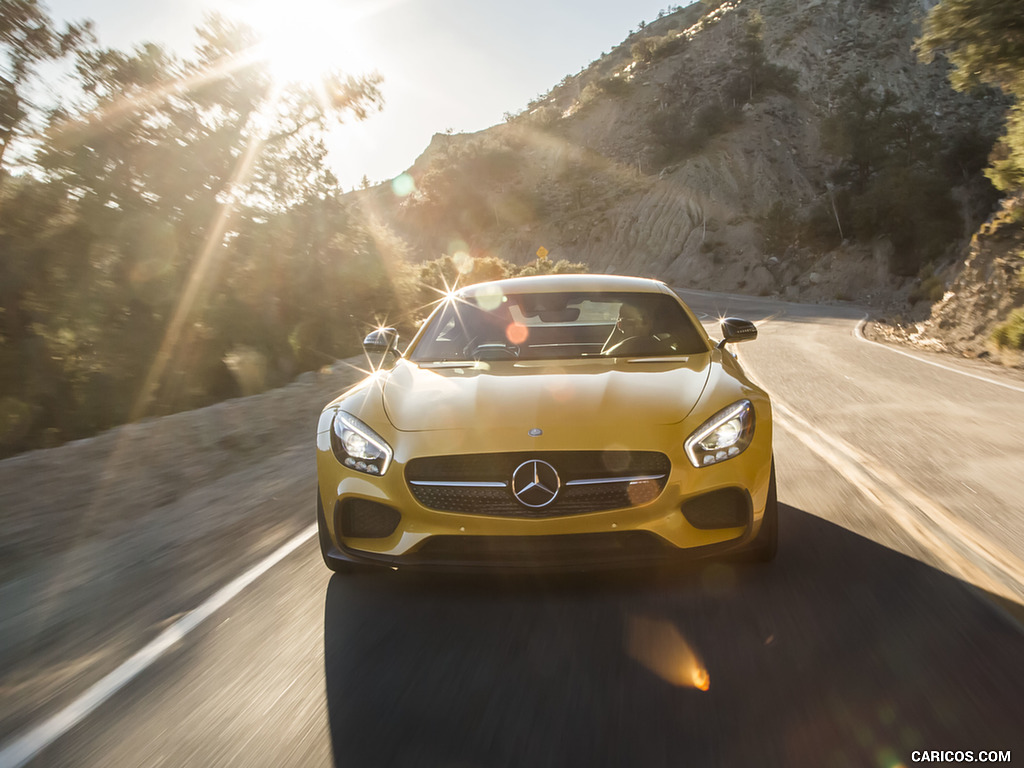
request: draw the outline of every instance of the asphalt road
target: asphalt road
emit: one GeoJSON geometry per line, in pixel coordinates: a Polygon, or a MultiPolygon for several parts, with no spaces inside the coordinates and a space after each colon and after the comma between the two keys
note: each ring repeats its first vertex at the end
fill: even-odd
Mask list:
{"type": "Polygon", "coordinates": [[[821,307],[755,299],[682,292],[715,336],[718,316],[740,313],[759,324],[759,340],[732,346],[749,373],[772,394],[776,423],[776,451],[780,480],[780,499],[1006,598],[1011,610],[1024,599],[1024,375],[975,361],[903,349],[867,342],[855,332],[864,313],[853,307],[821,307]],[[860,489],[849,499],[839,479],[860,489]],[[812,453],[817,462],[798,459],[802,451],[812,453]]]}
{"type": "Polygon", "coordinates": [[[399,573],[331,578],[311,539],[256,580],[153,664],[30,762],[39,766],[911,766],[919,749],[1010,753],[1011,763],[1024,765],[1024,634],[1013,616],[1024,601],[1024,436],[1020,428],[1024,383],[1012,374],[937,357],[940,368],[857,339],[853,333],[862,312],[720,296],[683,294],[709,320],[730,313],[760,322],[760,339],[735,348],[748,371],[777,398],[775,439],[781,507],[779,557],[772,565],[703,564],[678,572],[566,579],[428,578],[399,573]]]}

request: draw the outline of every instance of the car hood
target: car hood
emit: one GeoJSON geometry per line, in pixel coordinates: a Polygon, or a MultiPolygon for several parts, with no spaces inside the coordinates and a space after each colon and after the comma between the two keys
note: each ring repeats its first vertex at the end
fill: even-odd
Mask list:
{"type": "Polygon", "coordinates": [[[401,360],[383,384],[383,402],[388,418],[399,431],[417,431],[461,429],[498,429],[523,425],[584,425],[599,419],[606,426],[673,424],[683,421],[699,400],[709,377],[710,354],[703,354],[669,362],[620,362],[615,363],[570,361],[560,365],[542,365],[498,363],[487,366],[417,365],[401,360]]]}

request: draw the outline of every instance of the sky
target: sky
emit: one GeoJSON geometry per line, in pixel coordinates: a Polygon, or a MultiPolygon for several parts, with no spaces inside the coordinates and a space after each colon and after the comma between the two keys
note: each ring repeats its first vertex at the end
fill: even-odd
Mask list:
{"type": "Polygon", "coordinates": [[[178,0],[152,3],[135,0],[43,0],[55,21],[93,20],[100,44],[125,50],[144,42],[156,42],[183,56],[189,55],[196,40],[194,30],[211,10],[275,33],[296,27],[319,42],[295,50],[281,47],[283,61],[336,65],[354,74],[378,71],[383,78],[384,109],[363,122],[344,125],[329,135],[330,162],[344,189],[356,187],[364,176],[374,183],[392,179],[410,166],[437,132],[475,132],[501,122],[505,112],[517,112],[568,75],[576,73],[623,41],[640,23],[655,20],[659,12],[689,1],[645,0],[437,0],[178,0]]]}

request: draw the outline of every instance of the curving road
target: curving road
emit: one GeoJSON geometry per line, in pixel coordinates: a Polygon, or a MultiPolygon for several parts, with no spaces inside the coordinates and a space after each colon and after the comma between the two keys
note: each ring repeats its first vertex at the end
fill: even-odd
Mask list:
{"type": "Polygon", "coordinates": [[[1024,375],[972,361],[885,346],[865,340],[859,321],[865,316],[859,309],[810,306],[747,298],[680,292],[705,317],[708,331],[715,334],[713,318],[732,312],[745,313],[759,325],[760,342],[734,347],[749,373],[771,392],[778,427],[776,442],[780,478],[786,478],[783,500],[1007,599],[1008,608],[1024,602],[1024,429],[1020,414],[1024,401],[1024,375]],[[809,451],[817,462],[796,458],[809,451]],[[852,498],[842,482],[858,490],[852,498]]]}
{"type": "Polygon", "coordinates": [[[1024,632],[1017,620],[1024,602],[1024,383],[1019,375],[944,357],[910,356],[857,338],[861,311],[683,291],[714,333],[715,318],[732,313],[759,322],[760,339],[734,348],[749,371],[776,399],[776,448],[781,508],[779,560],[767,567],[708,563],[673,573],[564,579],[429,578],[396,573],[331,579],[310,538],[205,618],[60,736],[25,753],[0,745],[0,767],[22,763],[44,766],[910,766],[919,750],[983,751],[1024,766],[1024,632]]]}

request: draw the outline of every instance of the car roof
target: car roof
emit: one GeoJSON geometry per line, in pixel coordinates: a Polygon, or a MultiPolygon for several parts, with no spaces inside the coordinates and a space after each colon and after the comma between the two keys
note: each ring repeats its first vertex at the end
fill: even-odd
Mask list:
{"type": "Polygon", "coordinates": [[[496,290],[506,294],[570,292],[629,292],[672,293],[665,283],[655,279],[616,275],[576,274],[559,274],[511,278],[472,285],[459,290],[456,294],[466,298],[485,293],[492,293],[496,290]]]}

